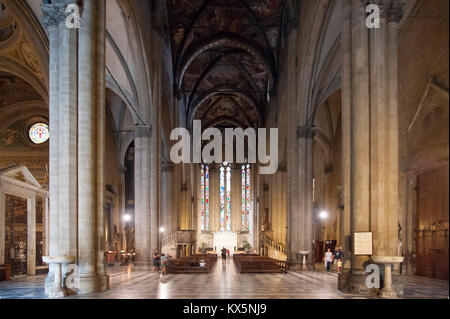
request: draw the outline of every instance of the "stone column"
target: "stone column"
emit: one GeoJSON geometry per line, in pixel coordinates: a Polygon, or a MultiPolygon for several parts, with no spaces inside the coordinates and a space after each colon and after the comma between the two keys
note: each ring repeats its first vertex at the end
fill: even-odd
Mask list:
{"type": "Polygon", "coordinates": [[[154,168],[157,151],[154,150],[156,142],[152,136],[156,134],[153,129],[147,126],[136,126],[135,131],[136,136],[135,141],[135,240],[137,262],[135,264],[136,269],[145,270],[151,269],[151,260],[152,252],[158,248],[158,217],[157,210],[158,206],[157,199],[154,195],[157,194],[157,176],[154,168]]]}
{"type": "Polygon", "coordinates": [[[34,276],[36,273],[36,196],[34,195],[27,199],[27,276],[34,276]]]}
{"type": "Polygon", "coordinates": [[[44,197],[44,243],[45,241],[43,256],[48,256],[49,254],[49,224],[50,226],[49,219],[49,199],[48,197],[44,197]]]}
{"type": "MultiPolygon", "coordinates": [[[[74,0],[55,0],[50,4],[42,3],[42,24],[47,29],[49,40],[50,77],[49,86],[49,106],[50,128],[52,135],[50,142],[50,199],[49,203],[50,209],[48,238],[49,244],[49,255],[54,257],[63,256],[71,256],[76,263],[77,251],[77,135],[77,65],[78,61],[77,54],[77,29],[67,29],[65,23],[66,15],[65,11],[66,5],[78,2],[74,0]]],[[[54,276],[55,264],[49,264],[49,273],[46,279],[46,295],[52,295],[54,291],[54,276]]],[[[64,275],[66,271],[66,263],[62,270],[64,275]]]]}
{"type": "Polygon", "coordinates": [[[161,225],[165,228],[165,234],[167,235],[171,233],[173,228],[172,223],[173,222],[172,217],[172,186],[173,170],[174,168],[172,164],[165,164],[162,168],[162,180],[163,190],[162,195],[162,212],[161,210],[162,217],[162,221],[161,225]]]}
{"type": "Polygon", "coordinates": [[[96,232],[97,236],[97,267],[96,267],[98,282],[98,290],[104,291],[109,289],[109,277],[106,273],[106,262],[105,253],[106,249],[105,232],[104,193],[105,192],[104,173],[104,168],[105,148],[106,142],[105,138],[106,126],[105,122],[106,116],[106,0],[97,1],[97,11],[96,26],[97,30],[95,42],[96,48],[97,77],[96,80],[97,95],[96,99],[97,105],[96,112],[97,116],[96,129],[96,148],[97,164],[96,168],[97,190],[96,198],[97,202],[97,228],[96,232]]]}
{"type": "MultiPolygon", "coordinates": [[[[366,25],[366,3],[355,0],[344,2],[344,21],[343,38],[344,56],[343,79],[343,146],[345,222],[344,231],[347,235],[349,222],[351,239],[355,232],[373,232],[373,260],[396,260],[398,245],[398,133],[397,70],[397,32],[393,25],[388,27],[386,22],[398,2],[384,1],[375,1],[381,8],[381,28],[369,30],[366,25]]],[[[350,254],[351,267],[345,264],[344,273],[339,279],[339,288],[346,291],[367,294],[372,293],[365,285],[365,267],[369,260],[369,256],[355,256],[351,250],[351,240],[346,240],[344,255],[350,254]]]]}
{"type": "Polygon", "coordinates": [[[299,181],[298,195],[300,202],[297,209],[300,216],[300,227],[301,237],[300,252],[303,257],[302,263],[304,269],[305,257],[307,255],[306,264],[308,269],[314,269],[315,265],[314,260],[314,246],[313,248],[314,234],[313,193],[313,140],[315,136],[315,131],[314,127],[307,125],[298,127],[297,131],[299,159],[298,165],[299,173],[298,181],[299,181]]]}
{"type": "MultiPolygon", "coordinates": [[[[78,265],[79,293],[89,293],[107,287],[107,279],[104,274],[103,259],[104,248],[103,201],[103,176],[105,97],[105,1],[84,0],[83,17],[80,30],[67,28],[65,8],[69,4],[78,4],[77,0],[55,0],[50,3],[43,3],[41,7],[43,13],[42,22],[48,31],[50,46],[50,127],[53,135],[50,141],[50,207],[49,252],[50,258],[72,260],[78,265]]],[[[46,294],[52,296],[55,288],[54,281],[55,263],[50,263],[49,275],[46,281],[46,294]]],[[[68,263],[62,263],[63,288],[67,273],[68,263]]]]}
{"type": "MultiPolygon", "coordinates": [[[[298,141],[297,137],[294,133],[297,129],[298,124],[297,119],[297,67],[296,63],[297,59],[297,43],[298,31],[293,29],[289,35],[288,46],[289,44],[288,61],[292,63],[288,69],[289,86],[288,95],[288,103],[291,114],[288,124],[289,128],[288,141],[287,157],[288,183],[287,192],[288,190],[287,221],[287,244],[288,254],[287,261],[291,270],[300,269],[301,260],[298,253],[301,249],[301,223],[300,216],[298,212],[299,197],[298,171],[298,158],[299,154],[297,150],[298,146],[298,141]]],[[[264,200],[265,204],[264,208],[270,208],[268,192],[264,192],[264,200]]]]}
{"type": "Polygon", "coordinates": [[[79,289],[80,294],[90,293],[97,290],[96,265],[96,217],[97,205],[96,196],[97,192],[96,177],[96,125],[97,116],[96,111],[97,102],[96,97],[96,58],[95,42],[97,1],[87,0],[84,2],[83,19],[79,32],[79,116],[78,123],[79,127],[78,138],[79,142],[78,149],[78,156],[80,160],[78,164],[78,188],[79,226],[78,230],[79,238],[79,261],[78,265],[79,289]]]}
{"type": "MultiPolygon", "coordinates": [[[[362,1],[354,0],[344,1],[343,24],[344,22],[343,37],[344,56],[343,87],[343,143],[344,187],[345,219],[344,232],[349,236],[355,232],[363,232],[370,231],[370,105],[369,82],[370,78],[369,51],[369,41],[368,30],[365,25],[366,19],[365,5],[362,1]]],[[[352,267],[340,277],[339,289],[355,292],[366,291],[364,276],[364,263],[368,261],[368,256],[355,256],[351,250],[351,238],[347,237],[344,248],[346,258],[350,261],[350,265],[346,263],[344,268],[352,267]]]]}
{"type": "MultiPolygon", "coordinates": [[[[124,220],[124,216],[127,214],[126,209],[126,168],[120,165],[119,172],[120,179],[119,190],[119,226],[119,230],[121,234],[121,238],[120,249],[122,250],[126,250],[126,231],[125,229],[126,223],[124,220]]],[[[123,160],[122,158],[121,161],[123,160]]]]}
{"type": "Polygon", "coordinates": [[[0,264],[4,264],[5,262],[5,193],[4,193],[1,180],[0,181],[0,264]]]}

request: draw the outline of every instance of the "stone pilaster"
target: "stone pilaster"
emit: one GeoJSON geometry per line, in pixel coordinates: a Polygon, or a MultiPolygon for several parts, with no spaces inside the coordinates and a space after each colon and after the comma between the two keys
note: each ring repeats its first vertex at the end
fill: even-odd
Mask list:
{"type": "Polygon", "coordinates": [[[158,205],[157,200],[154,196],[157,191],[157,176],[153,167],[156,165],[155,154],[158,154],[156,142],[153,136],[156,135],[151,126],[137,126],[135,129],[135,226],[135,240],[137,259],[135,264],[135,268],[145,270],[150,269],[152,252],[158,248],[158,205]]]}
{"type": "Polygon", "coordinates": [[[27,199],[27,276],[34,276],[36,273],[36,196],[34,195],[27,199]]]}
{"type": "MultiPolygon", "coordinates": [[[[287,160],[288,182],[287,193],[288,198],[287,213],[287,236],[288,262],[290,269],[295,269],[299,267],[299,257],[298,253],[301,249],[300,246],[301,242],[300,237],[300,217],[298,213],[298,167],[298,140],[295,134],[288,134],[287,160]]],[[[288,82],[290,86],[288,92],[288,102],[290,115],[288,124],[289,128],[289,132],[295,132],[298,126],[297,117],[297,89],[297,67],[296,63],[298,34],[298,29],[293,29],[289,36],[288,42],[289,48],[287,60],[291,63],[288,69],[288,82]]],[[[264,201],[260,205],[263,209],[262,213],[265,214],[265,209],[269,210],[270,205],[269,201],[270,197],[267,190],[264,189],[265,178],[263,178],[263,193],[264,201]]],[[[264,243],[264,237],[261,242],[264,243]]],[[[269,225],[271,224],[269,218],[269,225]]]]}
{"type": "Polygon", "coordinates": [[[161,220],[161,224],[165,229],[165,233],[169,234],[173,228],[173,211],[172,190],[173,174],[174,168],[173,164],[164,164],[161,169],[162,173],[162,195],[161,193],[162,199],[161,220]]]}
{"type": "Polygon", "coordinates": [[[106,141],[105,133],[106,131],[106,126],[105,122],[106,118],[106,0],[97,1],[96,36],[95,42],[96,52],[96,81],[95,85],[97,90],[96,95],[96,101],[97,105],[96,112],[97,117],[96,122],[96,160],[97,164],[96,169],[96,183],[97,189],[96,198],[97,202],[96,211],[97,224],[96,232],[97,236],[96,251],[97,255],[96,266],[98,285],[98,290],[104,291],[109,289],[109,277],[106,273],[106,261],[105,256],[106,246],[106,241],[104,207],[104,191],[105,187],[104,176],[104,164],[106,141]]]}
{"type": "Polygon", "coordinates": [[[103,226],[103,177],[102,162],[104,143],[104,89],[105,83],[98,69],[104,67],[104,63],[99,65],[99,61],[104,54],[104,41],[99,41],[99,37],[105,37],[105,27],[99,25],[99,21],[104,24],[105,18],[105,0],[85,0],[83,18],[79,32],[79,56],[78,71],[79,75],[78,94],[78,156],[79,160],[78,165],[78,253],[79,259],[78,264],[79,294],[86,294],[98,291],[106,285],[101,284],[99,278],[104,277],[104,270],[101,266],[102,261],[99,255],[104,253],[104,245],[98,243],[99,237],[104,239],[103,226]]]}
{"type": "MultiPolygon", "coordinates": [[[[5,215],[5,193],[4,193],[1,181],[0,182],[0,234],[5,234],[5,230],[6,224],[5,226],[6,221],[5,220],[6,216],[5,215]]],[[[5,262],[5,236],[3,235],[4,236],[0,236],[0,264],[4,264],[5,262]]]]}
{"type": "MultiPolygon", "coordinates": [[[[306,125],[298,127],[297,131],[299,159],[298,173],[299,175],[299,194],[300,202],[298,206],[298,214],[300,215],[301,225],[300,231],[301,233],[301,249],[302,255],[307,255],[306,262],[308,269],[314,269],[315,265],[314,260],[314,223],[313,200],[313,140],[317,130],[312,126],[306,125]]],[[[302,262],[304,269],[305,263],[305,258],[302,262]]]]}

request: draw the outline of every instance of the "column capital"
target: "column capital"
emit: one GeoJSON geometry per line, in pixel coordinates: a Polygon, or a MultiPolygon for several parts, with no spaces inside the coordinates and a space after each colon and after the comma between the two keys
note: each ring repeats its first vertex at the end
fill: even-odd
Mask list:
{"type": "Polygon", "coordinates": [[[365,5],[374,4],[380,7],[380,15],[382,19],[385,18],[389,23],[392,22],[398,23],[402,19],[406,2],[405,0],[360,0],[365,5]]]}
{"type": "Polygon", "coordinates": [[[136,125],[134,128],[134,133],[135,137],[140,138],[145,137],[149,137],[151,136],[152,128],[154,128],[150,125],[136,125]]]}
{"type": "Polygon", "coordinates": [[[53,26],[57,26],[67,18],[71,14],[66,12],[66,7],[70,4],[75,4],[79,5],[79,0],[43,0],[41,4],[41,9],[42,13],[41,22],[44,28],[47,29],[53,26]]]}
{"type": "Polygon", "coordinates": [[[299,126],[297,129],[297,137],[298,139],[302,138],[309,139],[313,139],[315,136],[317,131],[315,126],[305,125],[303,126],[299,126]]]}

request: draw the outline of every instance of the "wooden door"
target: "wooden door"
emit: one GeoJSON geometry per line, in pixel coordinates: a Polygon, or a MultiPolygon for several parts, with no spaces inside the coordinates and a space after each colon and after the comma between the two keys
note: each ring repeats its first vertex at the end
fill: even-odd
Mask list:
{"type": "Polygon", "coordinates": [[[417,179],[417,208],[416,243],[416,271],[417,275],[424,276],[432,278],[448,280],[449,237],[448,239],[449,223],[449,165],[447,164],[419,175],[417,179]]]}
{"type": "Polygon", "coordinates": [[[323,262],[324,256],[324,242],[322,241],[316,241],[315,244],[315,261],[316,263],[320,263],[323,262]]]}

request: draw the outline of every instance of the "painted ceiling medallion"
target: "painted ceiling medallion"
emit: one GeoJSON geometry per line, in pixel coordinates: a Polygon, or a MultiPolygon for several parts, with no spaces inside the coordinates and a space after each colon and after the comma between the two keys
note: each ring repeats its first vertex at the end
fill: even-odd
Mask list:
{"type": "Polygon", "coordinates": [[[30,128],[29,135],[32,142],[39,145],[44,143],[48,141],[50,136],[49,135],[49,126],[43,123],[37,123],[30,128]]]}

